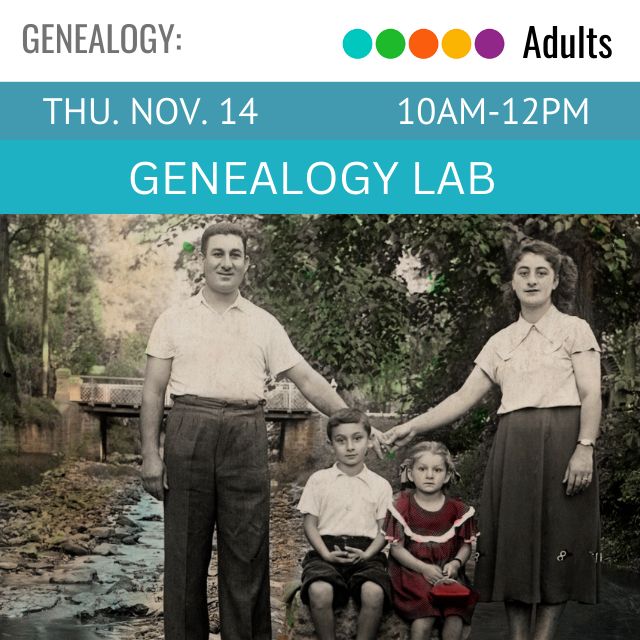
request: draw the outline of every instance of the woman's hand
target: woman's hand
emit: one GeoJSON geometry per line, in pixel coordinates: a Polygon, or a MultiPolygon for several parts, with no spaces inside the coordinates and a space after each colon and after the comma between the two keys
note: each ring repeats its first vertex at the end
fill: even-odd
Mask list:
{"type": "Polygon", "coordinates": [[[564,475],[563,482],[567,484],[566,491],[566,495],[574,495],[586,489],[591,483],[593,479],[593,448],[588,446],[577,445],[576,449],[570,460],[564,475]]]}
{"type": "Polygon", "coordinates": [[[445,577],[442,571],[439,566],[424,563],[421,572],[427,581],[432,585],[441,580],[445,577]]]}
{"type": "Polygon", "coordinates": [[[383,459],[383,452],[386,452],[387,446],[385,439],[385,434],[374,428],[371,428],[371,445],[378,458],[383,459]]]}
{"type": "Polygon", "coordinates": [[[385,445],[389,450],[394,450],[406,445],[411,442],[415,435],[411,423],[403,423],[405,424],[398,425],[392,428],[383,434],[385,445]]]}

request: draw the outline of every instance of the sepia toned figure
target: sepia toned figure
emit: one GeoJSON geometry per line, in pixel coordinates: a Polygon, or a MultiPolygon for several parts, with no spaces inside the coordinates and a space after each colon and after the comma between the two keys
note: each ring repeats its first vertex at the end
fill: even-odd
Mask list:
{"type": "Polygon", "coordinates": [[[501,389],[500,421],[485,475],[481,505],[475,586],[483,601],[504,601],[511,640],[552,640],[567,600],[597,604],[601,556],[598,494],[594,465],[594,448],[601,418],[600,372],[600,350],[589,324],[570,314],[575,293],[577,271],[571,258],[551,245],[540,241],[522,242],[512,261],[510,286],[520,307],[519,319],[492,337],[475,360],[475,367],[461,389],[424,414],[387,432],[387,443],[396,447],[409,443],[416,435],[455,421],[478,402],[496,383],[501,389]],[[530,629],[533,606],[537,607],[534,627],[530,629]]]}

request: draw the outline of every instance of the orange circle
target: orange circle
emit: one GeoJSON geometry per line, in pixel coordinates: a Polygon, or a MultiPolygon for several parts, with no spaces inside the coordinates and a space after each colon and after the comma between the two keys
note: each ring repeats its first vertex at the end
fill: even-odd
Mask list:
{"type": "Polygon", "coordinates": [[[427,29],[421,29],[414,32],[409,39],[409,49],[416,58],[425,59],[432,57],[438,49],[439,43],[437,36],[431,31],[427,29]]]}
{"type": "Polygon", "coordinates": [[[442,47],[445,54],[451,58],[458,59],[465,57],[471,51],[471,38],[465,31],[458,29],[454,29],[447,32],[444,36],[442,42],[442,47]]]}

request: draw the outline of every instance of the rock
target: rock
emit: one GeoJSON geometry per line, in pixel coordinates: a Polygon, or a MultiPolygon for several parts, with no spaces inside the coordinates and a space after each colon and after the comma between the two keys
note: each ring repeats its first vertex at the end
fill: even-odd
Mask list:
{"type": "Polygon", "coordinates": [[[79,556],[88,555],[89,553],[88,549],[78,543],[71,540],[66,540],[60,544],[60,548],[66,553],[70,555],[79,556]]]}
{"type": "Polygon", "coordinates": [[[122,543],[126,545],[133,545],[137,544],[139,538],[138,534],[134,536],[127,536],[122,539],[122,543]]]}
{"type": "Polygon", "coordinates": [[[156,521],[160,522],[164,519],[158,514],[152,514],[154,515],[149,515],[141,517],[139,520],[142,521],[156,521]]]}
{"type": "Polygon", "coordinates": [[[121,526],[134,528],[138,530],[140,529],[139,525],[129,518],[123,515],[119,515],[116,519],[116,523],[121,526]]]}
{"type": "Polygon", "coordinates": [[[17,596],[7,600],[3,598],[2,607],[2,615],[9,617],[19,617],[29,613],[41,611],[55,607],[62,598],[56,591],[40,589],[31,589],[29,590],[20,592],[17,596]]]}
{"type": "Polygon", "coordinates": [[[12,538],[11,538],[6,542],[7,546],[14,547],[20,546],[24,544],[25,540],[23,536],[17,536],[12,538]]]}
{"type": "Polygon", "coordinates": [[[36,543],[40,543],[42,542],[42,538],[40,534],[34,531],[30,533],[28,538],[30,542],[36,543]]]}
{"type": "Polygon", "coordinates": [[[54,571],[54,575],[48,580],[53,584],[90,584],[98,579],[97,571],[88,567],[79,567],[70,569],[54,571]]]}
{"type": "Polygon", "coordinates": [[[118,546],[114,544],[102,543],[93,548],[92,553],[93,555],[108,556],[117,555],[121,555],[118,550],[118,546]]]}
{"type": "Polygon", "coordinates": [[[14,571],[18,569],[20,565],[18,563],[12,562],[0,562],[0,569],[6,571],[14,571]]]}
{"type": "Polygon", "coordinates": [[[78,606],[73,614],[77,617],[86,618],[93,617],[98,614],[137,615],[145,615],[156,613],[161,609],[161,605],[154,594],[137,592],[133,593],[121,589],[105,595],[98,595],[86,592],[72,596],[71,601],[78,606]]]}
{"type": "Polygon", "coordinates": [[[38,549],[35,543],[28,543],[22,547],[19,551],[22,556],[37,559],[38,555],[38,549]]]}
{"type": "Polygon", "coordinates": [[[90,529],[89,532],[94,538],[101,539],[106,539],[112,537],[115,533],[115,529],[111,527],[95,527],[97,528],[90,529]]]}
{"type": "MultiPolygon", "coordinates": [[[[300,602],[298,591],[287,606],[287,616],[288,640],[316,640],[316,634],[308,607],[300,602]]],[[[335,609],[335,618],[336,640],[351,640],[356,636],[358,609],[351,599],[345,608],[335,609]]],[[[393,611],[384,615],[378,632],[376,636],[377,640],[409,640],[409,625],[400,619],[393,611]]]]}
{"type": "Polygon", "coordinates": [[[125,576],[121,576],[117,582],[108,589],[106,593],[109,594],[117,590],[123,590],[129,592],[136,591],[136,587],[132,580],[125,576]]]}

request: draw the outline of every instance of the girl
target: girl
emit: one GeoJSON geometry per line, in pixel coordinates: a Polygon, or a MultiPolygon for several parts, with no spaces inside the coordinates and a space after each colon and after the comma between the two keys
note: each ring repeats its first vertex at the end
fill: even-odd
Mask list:
{"type": "Polygon", "coordinates": [[[411,640],[428,640],[435,620],[444,618],[442,640],[461,640],[464,623],[469,624],[477,596],[472,590],[466,606],[439,606],[430,602],[429,595],[436,582],[456,580],[465,586],[471,587],[463,569],[471,553],[471,542],[475,539],[473,521],[474,509],[446,496],[442,488],[455,481],[455,471],[450,452],[443,444],[436,442],[423,442],[414,447],[404,465],[408,478],[415,487],[414,491],[402,491],[395,505],[388,512],[385,524],[386,534],[392,544],[390,554],[391,560],[390,569],[394,593],[394,607],[404,618],[411,621],[411,640]]]}
{"type": "Polygon", "coordinates": [[[597,479],[594,466],[594,447],[599,430],[601,403],[599,346],[587,322],[571,314],[575,297],[578,272],[572,259],[548,243],[529,239],[522,242],[512,258],[507,292],[520,313],[518,320],[491,337],[475,360],[476,365],[461,389],[424,414],[386,432],[387,445],[401,446],[409,443],[416,435],[452,423],[468,411],[497,383],[502,391],[500,421],[486,470],[483,491],[475,585],[484,602],[504,602],[509,626],[509,640],[553,640],[566,602],[598,603],[601,554],[597,479]],[[535,606],[535,624],[530,624],[535,606]]]}

